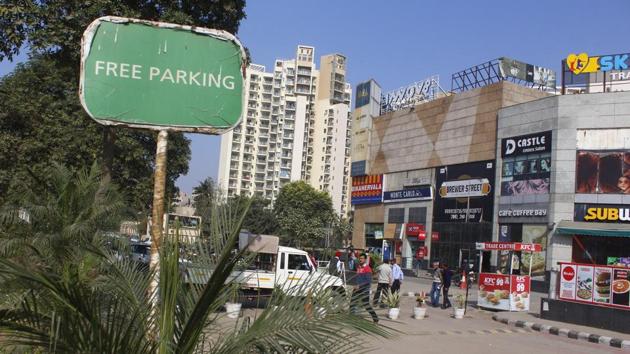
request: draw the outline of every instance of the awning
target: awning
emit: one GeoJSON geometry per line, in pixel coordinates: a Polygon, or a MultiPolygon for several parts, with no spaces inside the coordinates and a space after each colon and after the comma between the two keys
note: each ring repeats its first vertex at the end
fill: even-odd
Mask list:
{"type": "Polygon", "coordinates": [[[559,234],[578,235],[599,236],[622,237],[630,237],[630,224],[600,223],[580,222],[563,220],[558,223],[556,230],[559,234]]]}

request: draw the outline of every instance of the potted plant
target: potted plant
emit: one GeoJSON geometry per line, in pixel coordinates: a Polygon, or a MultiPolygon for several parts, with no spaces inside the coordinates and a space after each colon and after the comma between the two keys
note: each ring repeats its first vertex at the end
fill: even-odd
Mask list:
{"type": "Polygon", "coordinates": [[[425,317],[426,313],[426,307],[424,307],[425,299],[426,295],[425,297],[424,291],[416,296],[415,302],[414,313],[414,318],[417,319],[422,319],[425,317]]]}
{"type": "Polygon", "coordinates": [[[233,286],[230,291],[229,301],[225,304],[227,316],[230,318],[238,318],[241,310],[242,305],[239,301],[239,287],[233,286]]]}
{"type": "Polygon", "coordinates": [[[463,319],[465,311],[465,298],[463,294],[459,294],[455,296],[454,301],[454,317],[457,319],[463,319]]]}
{"type": "Polygon", "coordinates": [[[389,288],[387,292],[385,295],[385,303],[389,308],[388,316],[389,318],[394,320],[398,319],[398,318],[400,311],[400,296],[399,292],[393,292],[389,288]]]}

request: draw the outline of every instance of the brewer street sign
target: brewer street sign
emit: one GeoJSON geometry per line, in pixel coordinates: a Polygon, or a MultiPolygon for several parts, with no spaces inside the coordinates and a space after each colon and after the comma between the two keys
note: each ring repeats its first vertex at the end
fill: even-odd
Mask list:
{"type": "Polygon", "coordinates": [[[103,17],[94,21],[85,31],[82,42],[80,89],[81,102],[87,113],[101,124],[126,126],[159,130],[167,129],[172,130],[218,134],[232,128],[240,121],[244,99],[243,85],[246,55],[242,46],[236,37],[224,31],[117,17],[103,17]]]}

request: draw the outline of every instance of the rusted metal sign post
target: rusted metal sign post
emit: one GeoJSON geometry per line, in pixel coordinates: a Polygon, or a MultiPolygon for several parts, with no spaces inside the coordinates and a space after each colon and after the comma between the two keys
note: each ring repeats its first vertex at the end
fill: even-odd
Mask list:
{"type": "MultiPolygon", "coordinates": [[[[152,241],[150,267],[157,271],[159,267],[159,252],[162,239],[167,159],[167,143],[168,131],[194,132],[217,135],[227,131],[239,123],[242,115],[244,96],[243,86],[246,58],[244,49],[236,37],[224,31],[118,17],[102,17],[91,23],[83,34],[80,86],[80,98],[85,111],[98,122],[105,125],[158,130],[151,233],[152,241]]],[[[153,289],[157,289],[159,272],[156,272],[153,289]]]]}

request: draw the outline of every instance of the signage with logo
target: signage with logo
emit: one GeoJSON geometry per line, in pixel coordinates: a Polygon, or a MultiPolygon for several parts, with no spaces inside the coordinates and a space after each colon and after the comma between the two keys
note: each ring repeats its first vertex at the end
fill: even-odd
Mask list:
{"type": "Polygon", "coordinates": [[[592,204],[575,204],[574,209],[574,220],[577,221],[595,222],[616,223],[630,223],[630,205],[614,205],[592,204]]]}
{"type": "Polygon", "coordinates": [[[501,148],[501,156],[503,157],[518,156],[526,154],[551,152],[552,131],[547,131],[538,133],[502,139],[501,148]]]}
{"type": "Polygon", "coordinates": [[[560,262],[560,287],[558,291],[558,296],[560,300],[577,301],[590,304],[623,309],[630,310],[630,269],[624,267],[606,266],[596,266],[584,264],[570,263],[560,262]]]}
{"type": "Polygon", "coordinates": [[[436,186],[440,186],[440,193],[436,193],[433,212],[435,222],[468,222],[491,221],[493,213],[495,168],[493,160],[455,165],[436,167],[436,186]]]}
{"type": "Polygon", "coordinates": [[[524,275],[511,275],[510,288],[510,311],[528,311],[530,304],[530,295],[531,277],[524,275]]]}
{"type": "Polygon", "coordinates": [[[577,269],[577,265],[569,264],[562,264],[560,272],[560,281],[559,298],[564,299],[575,300],[576,279],[577,269]]]}
{"type": "Polygon", "coordinates": [[[499,69],[502,77],[505,78],[510,77],[543,86],[555,88],[556,84],[556,72],[550,69],[526,63],[506,57],[502,57],[498,59],[499,61],[499,69]]]}
{"type": "Polygon", "coordinates": [[[359,204],[382,203],[383,175],[367,175],[369,176],[352,177],[351,204],[359,204]]]}
{"type": "Polygon", "coordinates": [[[510,276],[508,275],[489,273],[480,273],[478,282],[479,286],[478,303],[479,306],[499,310],[510,310],[510,276]]]}
{"type": "Polygon", "coordinates": [[[85,111],[100,124],[160,130],[164,129],[215,134],[227,131],[239,123],[242,113],[244,98],[243,86],[246,61],[244,48],[235,36],[223,31],[202,28],[118,17],[102,17],[91,23],[83,35],[81,57],[80,98],[85,111]]]}
{"type": "Polygon", "coordinates": [[[525,206],[520,207],[506,206],[501,205],[499,211],[498,216],[501,217],[543,217],[547,216],[547,208],[543,207],[544,208],[529,208],[525,206]]]}
{"type": "Polygon", "coordinates": [[[589,57],[587,53],[573,54],[574,53],[567,55],[566,64],[570,72],[576,75],[584,73],[605,72],[615,70],[627,70],[630,63],[630,53],[599,56],[595,56],[589,57]]]}
{"type": "Polygon", "coordinates": [[[435,231],[433,232],[432,232],[431,236],[431,240],[437,242],[439,241],[439,232],[435,231]]]}
{"type": "Polygon", "coordinates": [[[493,251],[498,250],[502,251],[504,250],[515,251],[538,252],[542,251],[542,244],[530,244],[515,242],[476,242],[476,250],[493,251]]]}
{"type": "Polygon", "coordinates": [[[409,236],[418,236],[422,230],[423,232],[425,228],[424,224],[411,223],[407,223],[406,226],[406,235],[409,236]]]}
{"type": "Polygon", "coordinates": [[[443,182],[439,189],[440,195],[443,198],[479,197],[487,195],[491,191],[491,186],[488,180],[484,178],[482,179],[474,179],[451,181],[443,182]]]}
{"type": "Polygon", "coordinates": [[[364,176],[366,173],[366,160],[362,160],[360,161],[355,161],[351,163],[351,177],[364,176]]]}
{"type": "Polygon", "coordinates": [[[390,191],[384,192],[383,198],[383,202],[388,203],[388,202],[415,201],[432,200],[433,198],[432,188],[429,186],[424,187],[420,187],[394,191],[390,191]]]}
{"type": "Polygon", "coordinates": [[[428,78],[422,81],[417,82],[382,95],[381,100],[381,106],[380,115],[404,108],[413,106],[426,101],[433,100],[436,96],[439,85],[439,76],[436,75],[428,78]]]}
{"type": "Polygon", "coordinates": [[[371,85],[371,81],[369,81],[358,84],[356,90],[356,95],[355,108],[358,108],[367,105],[370,101],[370,97],[371,93],[370,91],[371,85]]]}

